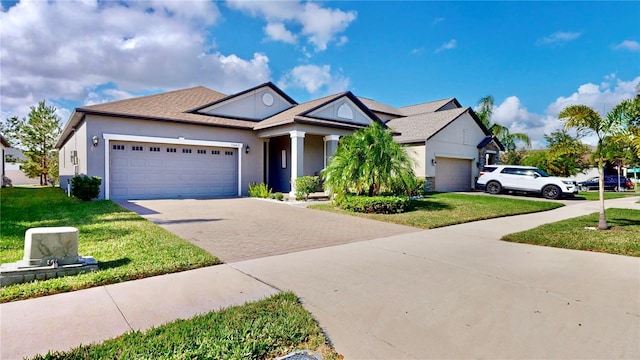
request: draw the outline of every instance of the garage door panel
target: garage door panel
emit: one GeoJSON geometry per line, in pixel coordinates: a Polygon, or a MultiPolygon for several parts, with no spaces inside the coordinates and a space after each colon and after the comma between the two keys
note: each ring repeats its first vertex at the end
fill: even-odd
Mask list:
{"type": "Polygon", "coordinates": [[[471,160],[454,158],[436,157],[436,183],[435,190],[444,192],[455,191],[469,191],[471,188],[471,160]]]}
{"type": "Polygon", "coordinates": [[[229,149],[222,148],[195,146],[181,146],[161,144],[140,144],[114,141],[110,151],[110,194],[113,199],[128,199],[236,196],[238,175],[237,162],[237,151],[232,151],[232,155],[224,155],[229,153],[229,149]]]}

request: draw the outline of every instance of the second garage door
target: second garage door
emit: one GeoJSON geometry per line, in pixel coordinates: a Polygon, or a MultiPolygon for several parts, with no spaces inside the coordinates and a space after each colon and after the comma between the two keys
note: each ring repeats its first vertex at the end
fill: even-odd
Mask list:
{"type": "Polygon", "coordinates": [[[471,160],[465,159],[448,158],[442,157],[436,157],[436,171],[435,190],[444,192],[461,191],[467,191],[471,190],[471,160]]]}
{"type": "Polygon", "coordinates": [[[209,147],[111,141],[110,147],[110,198],[115,199],[195,198],[237,196],[238,188],[238,151],[234,148],[219,148],[209,147]]]}

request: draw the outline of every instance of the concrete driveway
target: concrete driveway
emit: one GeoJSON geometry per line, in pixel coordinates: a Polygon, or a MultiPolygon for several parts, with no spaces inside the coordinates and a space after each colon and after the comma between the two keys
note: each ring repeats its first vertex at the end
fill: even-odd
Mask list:
{"type": "Polygon", "coordinates": [[[232,198],[228,199],[138,200],[118,202],[124,207],[136,212],[173,233],[208,251],[225,262],[231,262],[336,245],[419,231],[415,228],[309,209],[303,206],[293,206],[286,203],[249,198],[232,198]]]}
{"type": "MultiPolygon", "coordinates": [[[[483,221],[425,231],[251,199],[225,200],[190,200],[144,201],[127,204],[152,220],[219,256],[233,267],[277,289],[294,291],[319,322],[338,351],[348,359],[423,359],[498,358],[502,359],[565,358],[609,359],[614,358],[640,358],[640,259],[629,257],[500,242],[502,235],[547,223],[598,211],[597,202],[580,202],[547,212],[483,221]],[[262,257],[271,253],[280,255],[262,257]]],[[[607,206],[638,209],[637,198],[607,200],[607,206]]]]}

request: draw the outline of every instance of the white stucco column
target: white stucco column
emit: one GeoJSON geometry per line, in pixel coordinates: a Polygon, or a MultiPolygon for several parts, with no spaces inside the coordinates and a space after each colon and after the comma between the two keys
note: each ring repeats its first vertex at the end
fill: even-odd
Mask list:
{"type": "Polygon", "coordinates": [[[323,138],[324,140],[324,152],[325,150],[324,159],[324,167],[325,169],[328,165],[330,159],[334,154],[337,148],[339,139],[341,137],[338,135],[328,135],[323,138]]]}
{"type": "Polygon", "coordinates": [[[305,132],[295,130],[290,132],[291,144],[291,187],[290,196],[295,197],[295,183],[297,178],[303,176],[304,168],[304,142],[305,132]]]}

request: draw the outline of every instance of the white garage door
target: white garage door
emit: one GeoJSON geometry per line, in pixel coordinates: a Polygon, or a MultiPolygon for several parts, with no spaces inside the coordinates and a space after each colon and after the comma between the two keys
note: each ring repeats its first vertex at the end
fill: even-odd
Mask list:
{"type": "Polygon", "coordinates": [[[237,196],[238,169],[238,149],[165,144],[140,143],[112,141],[110,145],[110,198],[115,199],[195,198],[237,196]]]}
{"type": "Polygon", "coordinates": [[[467,191],[471,190],[471,160],[465,159],[448,158],[442,157],[436,157],[436,169],[435,190],[444,192],[461,191],[467,191]]]}

